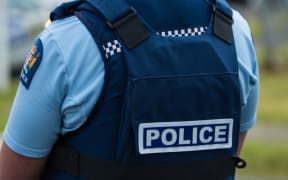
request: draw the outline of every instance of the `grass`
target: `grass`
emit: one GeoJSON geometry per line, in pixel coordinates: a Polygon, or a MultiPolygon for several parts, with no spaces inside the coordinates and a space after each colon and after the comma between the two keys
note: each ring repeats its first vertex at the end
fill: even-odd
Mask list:
{"type": "Polygon", "coordinates": [[[11,87],[6,90],[7,91],[1,92],[0,93],[0,133],[3,130],[9,115],[10,110],[12,105],[12,102],[16,93],[18,83],[18,79],[17,81],[16,79],[12,81],[11,87]]]}
{"type": "Polygon", "coordinates": [[[286,143],[268,143],[263,140],[264,141],[249,141],[249,138],[245,145],[243,151],[242,156],[247,162],[247,168],[246,168],[242,170],[238,170],[238,174],[243,175],[258,175],[263,177],[264,176],[273,176],[288,177],[288,173],[287,169],[288,165],[288,158],[287,154],[288,150],[288,144],[286,143]]]}
{"type": "Polygon", "coordinates": [[[288,113],[287,109],[288,105],[288,74],[287,72],[283,72],[273,73],[262,72],[261,74],[260,72],[260,93],[258,109],[258,118],[259,122],[268,123],[276,123],[287,124],[288,126],[288,113]]]}

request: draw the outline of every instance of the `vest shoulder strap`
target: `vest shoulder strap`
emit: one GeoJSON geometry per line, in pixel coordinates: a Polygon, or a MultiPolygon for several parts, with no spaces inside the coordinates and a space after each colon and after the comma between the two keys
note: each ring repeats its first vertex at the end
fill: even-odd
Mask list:
{"type": "Polygon", "coordinates": [[[137,15],[136,10],[129,5],[125,0],[87,0],[87,3],[94,7],[97,11],[101,13],[107,21],[107,23],[112,30],[116,32],[122,42],[129,50],[134,48],[143,41],[149,37],[149,34],[143,23],[137,15]]]}
{"type": "Polygon", "coordinates": [[[233,20],[233,12],[231,8],[227,3],[226,1],[220,0],[213,0],[212,4],[213,8],[214,18],[213,31],[214,35],[221,39],[229,44],[231,44],[233,41],[233,32],[232,28],[233,20]]]}

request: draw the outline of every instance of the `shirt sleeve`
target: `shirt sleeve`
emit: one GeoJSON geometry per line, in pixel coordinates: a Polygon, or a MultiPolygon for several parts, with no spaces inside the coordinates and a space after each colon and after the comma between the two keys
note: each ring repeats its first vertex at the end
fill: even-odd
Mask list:
{"type": "Polygon", "coordinates": [[[67,77],[65,67],[62,60],[62,56],[48,31],[44,31],[37,40],[41,39],[43,46],[43,52],[41,62],[38,68],[32,78],[31,84],[28,90],[21,82],[19,85],[17,93],[12,107],[7,125],[3,137],[6,143],[14,152],[30,157],[42,157],[48,155],[60,132],[61,116],[61,103],[67,90],[67,77]]]}
{"type": "Polygon", "coordinates": [[[256,122],[256,117],[259,87],[258,68],[256,54],[254,44],[249,27],[247,23],[243,17],[235,10],[233,14],[234,20],[233,29],[236,46],[236,51],[238,60],[239,68],[239,77],[241,89],[240,88],[241,96],[241,115],[240,130],[241,132],[246,131],[253,127],[256,122]]]}
{"type": "MultiPolygon", "coordinates": [[[[28,89],[20,83],[3,137],[7,145],[15,152],[24,156],[35,158],[44,157],[50,153],[59,136],[75,130],[82,126],[86,121],[89,115],[96,103],[101,93],[104,82],[104,74],[105,76],[104,64],[98,47],[84,25],[74,16],[61,20],[53,22],[39,37],[43,45],[42,49],[43,53],[41,62],[33,76],[28,89]]],[[[27,77],[31,79],[29,71],[27,77]]],[[[36,42],[39,42],[37,38],[36,42]]]]}

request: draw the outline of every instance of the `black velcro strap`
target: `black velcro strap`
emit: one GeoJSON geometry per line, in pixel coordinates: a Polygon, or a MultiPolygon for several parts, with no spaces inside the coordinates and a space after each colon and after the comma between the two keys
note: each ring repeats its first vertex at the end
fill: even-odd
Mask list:
{"type": "Polygon", "coordinates": [[[158,179],[173,180],[180,178],[183,180],[189,180],[193,179],[200,180],[226,180],[228,176],[233,176],[235,172],[235,162],[233,158],[225,158],[209,160],[201,160],[185,162],[149,163],[145,163],[137,164],[139,163],[121,164],[116,162],[88,156],[87,155],[79,154],[72,150],[67,148],[57,147],[52,154],[49,165],[51,169],[62,171],[76,177],[83,177],[89,180],[97,179],[114,180],[123,180],[131,179],[144,180],[154,180],[158,179]]]}
{"type": "Polygon", "coordinates": [[[56,147],[52,152],[49,158],[48,167],[56,170],[63,171],[73,176],[79,176],[79,157],[80,157],[79,153],[73,150],[73,149],[61,147],[56,147]]]}
{"type": "Polygon", "coordinates": [[[115,29],[115,30],[119,36],[122,41],[128,49],[132,49],[142,42],[142,41],[146,40],[149,36],[148,32],[144,25],[137,15],[135,8],[131,8],[131,11],[127,14],[114,22],[108,22],[108,24],[111,29],[115,29]]]}
{"type": "Polygon", "coordinates": [[[49,158],[48,164],[48,168],[55,170],[64,172],[74,177],[83,177],[89,180],[93,180],[98,178],[108,180],[112,180],[117,179],[121,176],[122,168],[119,164],[113,161],[105,160],[98,158],[91,157],[83,154],[80,154],[74,150],[70,148],[63,147],[57,146],[53,150],[49,158]]]}
{"type": "Polygon", "coordinates": [[[214,14],[214,18],[213,31],[215,35],[226,42],[230,44],[233,42],[233,32],[232,28],[233,20],[224,13],[223,12],[219,10],[214,6],[213,8],[214,14]]]}

